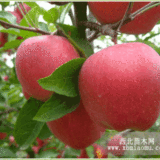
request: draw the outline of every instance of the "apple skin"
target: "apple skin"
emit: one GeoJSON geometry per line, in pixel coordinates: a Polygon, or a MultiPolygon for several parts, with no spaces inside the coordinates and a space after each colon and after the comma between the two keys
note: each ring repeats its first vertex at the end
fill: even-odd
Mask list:
{"type": "Polygon", "coordinates": [[[33,146],[32,149],[35,154],[38,154],[41,147],[39,146],[33,146]]]}
{"type": "Polygon", "coordinates": [[[0,140],[2,140],[6,138],[7,134],[8,133],[0,132],[0,140]]]}
{"type": "Polygon", "coordinates": [[[88,2],[89,8],[92,13],[100,23],[104,24],[113,23],[120,21],[123,17],[128,6],[129,2],[88,2]]]}
{"type": "Polygon", "coordinates": [[[60,140],[67,145],[75,149],[83,149],[87,147],[93,143],[100,138],[103,134],[105,130],[105,129],[93,122],[90,118],[83,106],[82,101],[80,101],[80,103],[77,109],[74,111],[64,116],[63,117],[53,121],[47,122],[47,124],[51,132],[60,140]]]}
{"type": "Polygon", "coordinates": [[[5,76],[3,77],[4,81],[8,81],[9,79],[9,77],[7,76],[5,76]]]}
{"type": "Polygon", "coordinates": [[[86,149],[81,149],[80,157],[79,155],[77,158],[89,158],[88,153],[87,155],[86,149]]]}
{"type": "Polygon", "coordinates": [[[23,41],[17,50],[16,61],[16,70],[17,76],[21,84],[23,89],[31,96],[36,99],[43,101],[45,101],[49,99],[53,93],[53,92],[44,89],[38,84],[38,80],[45,77],[49,76],[58,67],[67,62],[71,60],[79,57],[78,53],[66,38],[54,35],[44,35],[40,36],[32,37],[23,41]]]}
{"type": "Polygon", "coordinates": [[[3,47],[6,42],[7,42],[8,34],[0,32],[0,47],[3,47]]]}
{"type": "Polygon", "coordinates": [[[25,98],[28,100],[31,96],[22,88],[22,92],[25,98]]]}
{"type": "MultiPolygon", "coordinates": [[[[27,5],[28,4],[23,3],[24,8],[23,8],[21,4],[19,6],[22,10],[25,15],[26,11],[25,13],[24,7],[25,8],[27,12],[32,8],[27,5]]],[[[19,15],[21,18],[22,20],[23,16],[21,12],[18,8],[17,6],[14,11],[19,14],[19,15]]]]}
{"type": "Polygon", "coordinates": [[[94,150],[94,154],[95,158],[99,158],[97,155],[98,150],[99,151],[102,153],[102,157],[101,158],[108,158],[108,153],[107,155],[108,151],[107,153],[106,150],[101,146],[95,143],[93,144],[94,150]]]}
{"type": "Polygon", "coordinates": [[[126,143],[124,138],[120,135],[116,135],[108,142],[106,150],[107,151],[111,153],[115,156],[123,156],[125,151],[126,150],[123,150],[124,145],[125,147],[125,143],[126,143]],[[108,149],[108,146],[111,146],[109,147],[114,146],[118,146],[118,150],[115,149],[114,151],[112,148],[108,149]]]}
{"type": "MultiPolygon", "coordinates": [[[[128,6],[129,2],[88,2],[89,6],[90,9],[93,14],[100,23],[105,24],[114,23],[120,21],[123,17],[128,6]]],[[[160,19],[160,5],[149,10],[138,16],[132,21],[127,24],[122,26],[120,30],[122,33],[133,34],[144,34],[151,31],[152,29],[160,19]]],[[[132,13],[136,11],[144,6],[151,2],[134,2],[132,10],[130,13],[132,13]]]]}
{"type": "MultiPolygon", "coordinates": [[[[160,6],[157,6],[153,8],[136,17],[134,20],[126,24],[121,27],[120,32],[128,34],[145,34],[151,31],[158,21],[159,21],[160,17],[160,6]]],[[[147,4],[147,2],[143,2],[139,3],[138,2],[134,4],[133,11],[135,10],[136,12],[137,8],[140,8],[147,4]]]]}
{"type": "Polygon", "coordinates": [[[158,117],[160,112],[160,69],[160,58],[157,52],[156,52],[149,46],[145,44],[137,42],[127,43],[114,45],[104,49],[94,54],[87,59],[84,63],[80,71],[79,78],[79,89],[81,98],[85,108],[88,113],[93,121],[105,127],[109,127],[113,129],[118,131],[122,131],[126,129],[131,129],[140,131],[144,131],[150,128],[154,124],[158,117]]]}

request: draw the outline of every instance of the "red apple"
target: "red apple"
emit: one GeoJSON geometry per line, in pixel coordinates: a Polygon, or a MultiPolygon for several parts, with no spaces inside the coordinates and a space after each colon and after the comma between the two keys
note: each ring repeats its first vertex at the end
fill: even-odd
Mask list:
{"type": "Polygon", "coordinates": [[[125,151],[124,148],[126,143],[124,138],[123,137],[119,135],[116,135],[108,142],[106,150],[116,156],[123,156],[125,151]]]}
{"type": "Polygon", "coordinates": [[[38,144],[38,146],[43,147],[44,145],[44,141],[42,140],[38,137],[37,136],[36,140],[38,144]]]}
{"type": "Polygon", "coordinates": [[[7,134],[8,133],[0,132],[0,140],[2,140],[6,138],[7,134]]]}
{"type": "Polygon", "coordinates": [[[79,155],[77,158],[89,158],[88,153],[87,155],[86,149],[81,149],[80,157],[79,155]]]}
{"type": "Polygon", "coordinates": [[[62,158],[61,154],[60,154],[55,158],[62,158]]]}
{"type": "Polygon", "coordinates": [[[9,77],[7,76],[5,76],[3,77],[4,81],[8,81],[9,79],[9,77]]]}
{"type": "MultiPolygon", "coordinates": [[[[24,8],[23,8],[21,4],[19,6],[22,10],[25,15],[26,11],[25,13],[24,7],[25,8],[27,12],[32,8],[27,5],[28,4],[23,3],[24,8]]],[[[22,20],[23,16],[21,12],[18,8],[17,6],[15,9],[15,12],[17,12],[21,18],[22,20]]]]}
{"type": "Polygon", "coordinates": [[[12,143],[16,142],[15,141],[14,136],[9,136],[9,141],[12,143]]]}
{"type": "MultiPolygon", "coordinates": [[[[90,9],[93,14],[100,23],[105,24],[114,23],[120,21],[123,17],[128,6],[129,2],[88,2],[89,6],[90,9]]],[[[121,27],[120,31],[123,33],[132,34],[143,34],[151,31],[152,29],[160,19],[160,5],[149,10],[138,16],[132,21],[125,25],[121,27]]],[[[150,2],[134,2],[133,7],[130,13],[132,13],[136,11],[144,6],[150,2]]]]}
{"type": "Polygon", "coordinates": [[[120,21],[123,17],[128,6],[129,2],[88,2],[89,8],[90,10],[99,22],[103,24],[114,23],[120,21]]]}
{"type": "Polygon", "coordinates": [[[43,78],[50,75],[56,68],[67,62],[71,60],[79,57],[79,56],[77,52],[71,44],[66,38],[54,35],[41,35],[43,36],[30,37],[32,38],[27,39],[23,42],[21,44],[17,50],[16,63],[16,70],[17,76],[22,86],[27,93],[34,98],[43,101],[45,101],[49,99],[53,93],[53,92],[44,89],[39,85],[37,81],[41,78],[43,78]]]}
{"type": "Polygon", "coordinates": [[[38,153],[40,149],[40,146],[33,146],[32,149],[35,154],[39,154],[38,153]]]}
{"type": "Polygon", "coordinates": [[[12,136],[9,136],[9,141],[10,141],[9,145],[11,146],[13,143],[17,148],[18,146],[18,145],[15,140],[14,136],[10,135],[12,136]]]}
{"type": "Polygon", "coordinates": [[[6,42],[7,42],[8,34],[0,32],[0,47],[3,47],[6,42]]]}
{"type": "Polygon", "coordinates": [[[31,96],[22,88],[22,92],[25,98],[28,100],[31,96]]]}
{"type": "Polygon", "coordinates": [[[73,148],[78,149],[83,149],[87,147],[93,143],[100,138],[103,134],[105,130],[105,129],[96,124],[92,121],[84,108],[84,107],[81,101],[77,109],[74,111],[64,116],[63,117],[53,121],[47,122],[47,124],[52,133],[60,140],[67,145],[68,145],[73,148]]]}
{"type": "Polygon", "coordinates": [[[108,152],[101,146],[95,143],[94,145],[93,143],[94,151],[95,158],[108,158],[108,152]]]}
{"type": "MultiPolygon", "coordinates": [[[[49,150],[53,149],[54,150],[58,149],[55,147],[51,147],[43,149],[43,151],[49,150]]],[[[59,152],[61,153],[60,150],[59,152]]]]}
{"type": "Polygon", "coordinates": [[[127,129],[131,129],[140,131],[144,131],[150,128],[154,124],[158,117],[160,112],[160,69],[160,58],[158,53],[149,46],[145,44],[137,42],[127,43],[114,45],[104,49],[94,54],[87,59],[84,63],[81,69],[79,76],[79,89],[82,101],[86,110],[94,122],[98,123],[105,127],[109,127],[115,130],[120,131],[127,129]]]}

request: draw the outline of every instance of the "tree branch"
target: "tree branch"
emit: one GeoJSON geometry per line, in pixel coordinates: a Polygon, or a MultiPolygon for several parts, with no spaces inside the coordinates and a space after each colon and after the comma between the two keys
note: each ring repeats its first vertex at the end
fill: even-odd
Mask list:
{"type": "Polygon", "coordinates": [[[31,31],[45,35],[49,35],[52,33],[38,29],[27,27],[17,25],[8,23],[4,21],[0,20],[0,24],[8,26],[11,28],[15,28],[24,30],[31,31]]]}
{"type": "Polygon", "coordinates": [[[100,35],[99,36],[99,31],[98,30],[96,31],[88,37],[87,38],[88,41],[91,42],[95,39],[99,37],[100,35]]]}
{"type": "Polygon", "coordinates": [[[64,5],[70,2],[56,2],[52,1],[47,3],[58,5],[59,6],[64,5]]]}
{"type": "Polygon", "coordinates": [[[122,20],[121,20],[119,25],[116,31],[117,32],[119,32],[120,29],[123,24],[124,20],[128,18],[129,14],[129,12],[131,9],[134,2],[129,2],[128,8],[127,9],[122,20]]]}
{"type": "MultiPolygon", "coordinates": [[[[135,17],[143,13],[143,12],[148,10],[156,6],[160,5],[160,2],[152,2],[148,4],[138,10],[133,13],[129,15],[127,16],[129,17],[125,17],[125,18],[122,25],[126,24],[135,19],[135,17]]],[[[112,23],[112,28],[115,29],[117,29],[119,25],[121,22],[119,22],[121,21],[117,22],[113,24],[112,23]]]]}
{"type": "Polygon", "coordinates": [[[85,31],[86,27],[85,25],[81,25],[81,21],[87,21],[87,12],[86,14],[87,8],[87,2],[73,2],[74,6],[75,16],[76,26],[78,30],[79,34],[82,39],[85,39],[86,38],[86,34],[85,31]]]}
{"type": "MultiPolygon", "coordinates": [[[[101,33],[103,35],[108,35],[112,37],[113,38],[115,38],[117,34],[117,32],[120,28],[122,25],[126,24],[131,21],[135,19],[134,18],[138,15],[141,14],[145,11],[154,7],[158,5],[160,5],[160,2],[152,2],[146,5],[135,12],[131,14],[128,14],[131,7],[131,3],[134,3],[132,2],[131,1],[128,7],[122,20],[117,22],[113,24],[109,24],[101,25],[97,23],[86,21],[80,22],[80,25],[84,25],[87,28],[91,28],[89,29],[97,31],[97,34],[101,33]]],[[[90,36],[88,39],[90,41],[95,40],[93,39],[98,37],[94,35],[93,35],[92,39],[90,36]]]]}

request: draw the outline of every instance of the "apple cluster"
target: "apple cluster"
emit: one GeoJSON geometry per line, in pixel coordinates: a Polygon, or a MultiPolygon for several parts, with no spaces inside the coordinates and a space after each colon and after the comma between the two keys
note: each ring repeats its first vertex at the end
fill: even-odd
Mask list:
{"type": "MultiPolygon", "coordinates": [[[[83,149],[92,144],[101,137],[106,129],[121,131],[127,129],[131,129],[139,131],[144,131],[150,128],[158,118],[160,110],[160,61],[159,54],[149,46],[143,43],[137,42],[127,43],[119,44],[105,48],[87,58],[83,64],[79,74],[79,91],[81,99],[80,103],[76,110],[54,121],[47,122],[48,127],[56,137],[69,146],[76,149],[83,149]]],[[[59,66],[73,59],[80,58],[79,54],[69,40],[61,36],[53,35],[42,35],[27,39],[18,47],[16,58],[16,70],[17,76],[22,86],[24,96],[28,99],[31,97],[44,102],[47,100],[55,93],[44,89],[39,85],[37,81],[52,74],[59,66]]],[[[89,2],[89,7],[99,22],[103,23],[113,23],[121,20],[128,5],[128,2],[89,2]]],[[[150,31],[159,19],[159,7],[155,7],[139,16],[134,20],[121,27],[121,32],[138,34],[150,31]],[[148,17],[146,21],[145,16],[148,17]]],[[[149,2],[135,2],[132,9],[132,12],[147,4],[149,2]]],[[[84,149],[82,154],[85,154],[84,149]]]]}
{"type": "MultiPolygon", "coordinates": [[[[129,4],[129,2],[88,2],[88,3],[90,10],[96,18],[101,24],[110,24],[115,23],[121,20],[124,16],[126,11],[129,4]]],[[[128,23],[121,26],[120,31],[121,33],[132,34],[146,34],[146,33],[151,31],[152,29],[160,19],[160,5],[158,6],[156,6],[135,17],[135,19],[128,23]]],[[[139,9],[150,3],[151,2],[134,2],[133,5],[129,11],[128,14],[133,13],[139,9]]]]}

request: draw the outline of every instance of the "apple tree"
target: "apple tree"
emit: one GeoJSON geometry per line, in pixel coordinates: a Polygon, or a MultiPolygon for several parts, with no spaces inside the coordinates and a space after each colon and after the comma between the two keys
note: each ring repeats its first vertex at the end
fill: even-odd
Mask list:
{"type": "Polygon", "coordinates": [[[135,154],[130,153],[124,149],[127,143],[126,137],[138,131],[147,132],[159,132],[160,94],[160,63],[159,50],[160,43],[156,38],[160,33],[159,22],[160,24],[160,2],[53,2],[15,2],[0,2],[1,7],[0,16],[0,109],[0,158],[109,158],[115,157],[134,158],[146,158],[160,157],[160,152],[152,155],[148,152],[144,154],[143,150],[135,154]],[[41,5],[42,3],[49,7],[47,8],[41,5]],[[118,150],[114,146],[119,147],[118,150]]]}

